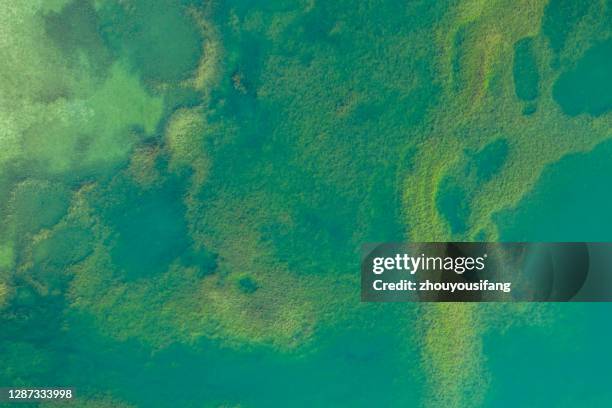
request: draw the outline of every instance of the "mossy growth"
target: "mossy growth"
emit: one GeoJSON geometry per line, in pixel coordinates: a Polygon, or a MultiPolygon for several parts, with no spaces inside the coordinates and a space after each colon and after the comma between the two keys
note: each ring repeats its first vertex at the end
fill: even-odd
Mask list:
{"type": "Polygon", "coordinates": [[[9,203],[10,215],[14,221],[17,232],[21,234],[35,232],[43,228],[48,228],[58,223],[66,213],[70,204],[71,198],[71,190],[62,183],[40,180],[28,179],[18,184],[13,191],[9,203]]]}

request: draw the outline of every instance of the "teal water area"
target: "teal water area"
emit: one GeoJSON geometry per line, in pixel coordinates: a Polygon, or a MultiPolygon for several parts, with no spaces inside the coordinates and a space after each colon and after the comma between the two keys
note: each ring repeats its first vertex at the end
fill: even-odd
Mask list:
{"type": "Polygon", "coordinates": [[[560,53],[570,37],[572,32],[595,3],[594,1],[580,1],[578,2],[570,0],[551,0],[545,7],[541,30],[543,35],[547,37],[551,48],[556,53],[560,53]]]}
{"type": "Polygon", "coordinates": [[[609,346],[612,331],[607,323],[610,313],[610,304],[547,304],[548,309],[556,316],[554,322],[544,327],[526,327],[516,328],[504,335],[491,334],[484,337],[484,348],[491,370],[496,373],[491,379],[490,392],[484,405],[492,407],[517,407],[521,406],[540,407],[606,407],[610,405],[609,386],[610,378],[608,361],[612,361],[612,352],[609,346]]]}
{"type": "MultiPolygon", "coordinates": [[[[605,349],[605,307],[550,306],[559,315],[526,328],[514,314],[484,317],[485,307],[455,308],[359,303],[359,246],[366,242],[423,240],[410,226],[446,221],[450,238],[466,239],[473,204],[480,186],[504,175],[523,120],[534,119],[494,110],[490,95],[511,95],[505,104],[543,99],[540,47],[551,47],[559,71],[552,95],[570,120],[576,115],[603,118],[609,110],[609,39],[594,38],[584,50],[569,49],[585,15],[600,4],[552,0],[544,7],[543,32],[527,39],[503,37],[531,31],[536,20],[506,32],[506,24],[518,24],[503,6],[466,6],[459,1],[246,1],[146,0],[122,1],[59,0],[51,2],[15,2],[0,13],[9,34],[0,52],[2,72],[0,114],[0,182],[0,386],[73,386],[86,407],[330,407],[460,406],[478,391],[488,405],[545,406],[544,401],[577,401],[604,384],[605,374],[593,361],[612,362],[605,349]],[[422,146],[436,146],[438,136],[444,158],[455,158],[437,186],[437,155],[423,154],[422,146]],[[563,365],[590,373],[564,382],[566,399],[549,395],[564,378],[563,365]],[[510,328],[501,334],[487,331],[497,319],[510,328]],[[514,60],[514,82],[500,71],[514,60]],[[468,8],[476,17],[468,24],[462,16],[468,8]],[[496,46],[515,43],[506,56],[496,46]],[[459,390],[454,384],[478,385],[459,390]],[[456,152],[443,150],[456,143],[456,152]]],[[[610,240],[612,193],[608,190],[612,144],[606,141],[590,152],[570,155],[547,168],[533,191],[515,208],[497,216],[500,235],[504,240],[610,240]]]]}
{"type": "Polygon", "coordinates": [[[498,223],[501,241],[559,241],[563,242],[596,241],[609,242],[612,238],[612,232],[609,227],[612,222],[612,190],[610,186],[610,178],[612,174],[612,141],[605,141],[589,152],[569,155],[547,167],[543,172],[537,184],[514,209],[499,214],[498,223]]]}
{"type": "Polygon", "coordinates": [[[471,195],[479,190],[479,186],[489,181],[498,174],[506,162],[509,150],[508,141],[504,138],[496,138],[477,151],[466,151],[460,162],[451,168],[439,184],[436,199],[437,209],[448,223],[453,233],[463,233],[467,230],[471,208],[471,195]]]}
{"type": "Polygon", "coordinates": [[[514,61],[513,70],[515,89],[517,96],[521,99],[527,101],[533,100],[537,98],[539,89],[539,75],[535,53],[533,49],[534,38],[527,37],[520,40],[514,45],[514,61]]]}
{"type": "MultiPolygon", "coordinates": [[[[609,406],[610,398],[608,393],[610,378],[608,362],[612,360],[612,353],[608,345],[612,334],[612,330],[607,323],[610,313],[610,304],[548,304],[547,309],[557,317],[545,327],[521,327],[503,335],[492,333],[484,338],[484,347],[491,369],[497,374],[493,377],[487,406],[573,407],[578,406],[601,407],[609,406]]],[[[611,222],[612,192],[610,181],[612,174],[612,141],[605,141],[588,152],[569,155],[550,165],[545,169],[536,185],[515,208],[500,214],[497,220],[502,241],[595,241],[610,242],[612,238],[611,222]]]]}
{"type": "Polygon", "coordinates": [[[419,356],[415,345],[395,328],[400,308],[391,306],[376,313],[368,313],[368,317],[377,321],[376,326],[370,321],[352,322],[347,326],[329,329],[320,335],[321,341],[299,354],[283,354],[269,348],[254,347],[242,350],[230,349],[211,341],[203,341],[190,346],[172,346],[154,353],[135,341],[119,342],[101,336],[84,316],[75,315],[62,318],[63,304],[59,297],[51,301],[39,299],[21,307],[31,307],[35,304],[33,320],[20,324],[21,328],[28,327],[28,335],[17,334],[18,327],[12,325],[0,335],[1,356],[4,362],[14,369],[0,373],[0,382],[17,386],[35,383],[51,386],[72,386],[82,395],[94,396],[109,393],[126,403],[146,407],[214,407],[235,404],[258,407],[277,406],[311,407],[324,406],[368,407],[375,406],[413,406],[422,398],[421,379],[406,373],[418,362],[419,356]],[[70,330],[61,327],[66,321],[70,322],[70,330]],[[27,355],[27,361],[19,361],[27,355]]]}
{"type": "Polygon", "coordinates": [[[612,110],[612,82],[610,78],[612,70],[612,38],[592,47],[586,51],[583,57],[579,60],[574,68],[563,72],[555,84],[553,91],[553,95],[566,114],[574,116],[581,113],[586,113],[596,116],[601,115],[612,110]]]}

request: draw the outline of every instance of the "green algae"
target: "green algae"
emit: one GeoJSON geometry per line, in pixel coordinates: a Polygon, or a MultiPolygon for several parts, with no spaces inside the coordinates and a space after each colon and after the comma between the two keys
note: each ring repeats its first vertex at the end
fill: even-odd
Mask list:
{"type": "Polygon", "coordinates": [[[12,193],[12,197],[9,202],[10,214],[14,221],[16,231],[21,234],[37,232],[39,229],[51,227],[59,222],[62,217],[67,213],[71,198],[70,190],[63,184],[45,181],[29,179],[17,185],[12,193]]]}
{"type": "MultiPolygon", "coordinates": [[[[63,1],[41,5],[11,4],[1,13],[3,74],[0,97],[0,210],[0,318],[5,329],[0,335],[0,383],[26,385],[59,382],[79,388],[83,406],[487,406],[509,396],[506,389],[521,386],[502,373],[510,362],[493,345],[503,334],[518,351],[525,331],[542,340],[538,327],[567,324],[555,317],[536,318],[536,308],[509,304],[506,312],[481,305],[362,305],[358,303],[358,249],[363,242],[536,238],[534,217],[552,228],[556,214],[580,215],[566,209],[544,213],[561,194],[554,188],[571,175],[602,182],[608,149],[603,145],[571,165],[571,152],[588,151],[610,135],[606,77],[596,73],[607,68],[605,3],[444,1],[439,3],[235,1],[215,3],[164,0],[107,2],[63,1]],[[162,379],[167,385],[163,391],[149,392],[162,379]]],[[[593,211],[581,236],[588,240],[605,236],[593,223],[608,208],[602,186],[585,193],[598,206],[576,197],[580,209],[593,211]]],[[[546,392],[531,387],[528,394],[539,402],[546,392]]],[[[577,396],[583,383],[566,391],[577,396]]],[[[564,342],[558,352],[571,350],[564,342]]]]}
{"type": "Polygon", "coordinates": [[[63,226],[56,229],[46,238],[38,242],[34,245],[32,258],[35,265],[40,264],[48,264],[58,267],[65,267],[78,262],[86,258],[92,251],[93,240],[85,228],[74,226],[63,226]]]}
{"type": "Polygon", "coordinates": [[[577,2],[565,0],[552,0],[547,4],[542,21],[542,33],[548,38],[551,47],[555,53],[560,53],[571,36],[572,32],[580,22],[583,17],[588,14],[589,8],[596,2],[586,1],[577,2]]]}

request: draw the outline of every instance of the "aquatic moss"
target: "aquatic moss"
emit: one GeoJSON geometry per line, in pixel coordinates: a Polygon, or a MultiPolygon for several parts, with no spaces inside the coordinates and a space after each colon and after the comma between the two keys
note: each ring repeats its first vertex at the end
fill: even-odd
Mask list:
{"type": "Polygon", "coordinates": [[[15,253],[14,248],[12,242],[6,242],[0,246],[0,270],[5,271],[11,270],[13,268],[15,260],[15,253]]]}
{"type": "Polygon", "coordinates": [[[20,234],[35,232],[42,228],[48,228],[58,223],[63,216],[67,213],[71,198],[71,192],[66,186],[60,183],[54,183],[46,181],[29,179],[23,182],[19,183],[13,191],[9,205],[11,216],[14,221],[16,230],[20,234]]]}
{"type": "Polygon", "coordinates": [[[551,0],[546,6],[544,15],[542,19],[542,32],[549,40],[551,48],[557,53],[561,51],[570,37],[572,33],[580,21],[587,13],[589,9],[595,2],[585,1],[576,2],[569,0],[551,0]]]}
{"type": "Polygon", "coordinates": [[[489,375],[484,373],[481,335],[482,327],[475,305],[467,304],[436,304],[426,309],[421,322],[422,326],[420,330],[422,334],[419,341],[421,349],[421,366],[426,377],[427,391],[423,406],[430,407],[448,406],[455,407],[461,407],[471,405],[481,405],[485,398],[485,394],[489,381],[489,375]]]}
{"type": "Polygon", "coordinates": [[[63,226],[54,230],[47,238],[43,239],[35,244],[33,250],[33,260],[35,264],[48,264],[57,267],[66,267],[85,259],[92,251],[93,240],[87,229],[74,226],[63,226]]]}
{"type": "Polygon", "coordinates": [[[9,292],[9,288],[7,284],[1,281],[0,286],[0,309],[1,311],[8,302],[9,292]]]}
{"type": "MultiPolygon", "coordinates": [[[[517,205],[536,184],[542,169],[572,152],[586,151],[610,135],[607,114],[567,115],[555,100],[555,84],[581,66],[577,60],[605,34],[605,13],[595,13],[603,2],[594,2],[567,22],[556,1],[488,2],[484,1],[428,2],[266,2],[254,0],[204,4],[196,1],[124,2],[57,2],[36,6],[12,4],[3,9],[0,53],[7,77],[0,94],[0,186],[5,197],[28,177],[54,185],[66,185],[72,194],[67,214],[54,213],[37,233],[6,242],[6,276],[11,295],[2,318],[0,382],[44,383],[51,373],[82,389],[108,389],[109,401],[145,406],[170,402],[272,406],[284,397],[335,405],[367,403],[375,395],[378,405],[482,405],[506,379],[489,363],[492,351],[484,347],[494,331],[513,330],[534,315],[522,305],[509,305],[505,313],[492,312],[486,305],[371,305],[358,303],[358,248],[369,240],[495,240],[506,233],[491,214],[517,205]],[[181,384],[153,403],[145,387],[132,387],[134,374],[148,384],[162,378],[181,384]],[[262,383],[243,379],[292,381],[274,391],[262,383]],[[532,62],[539,68],[538,83],[523,75],[532,62]],[[355,384],[367,376],[372,385],[365,396],[355,384]],[[525,55],[514,48],[525,38],[532,39],[525,55]],[[537,87],[537,97],[526,104],[517,94],[532,95],[537,87]],[[321,371],[335,387],[320,387],[321,371]],[[197,393],[179,393],[188,382],[197,393]],[[550,27],[562,33],[562,41],[555,40],[550,27]],[[297,390],[292,397],[279,389],[297,390]],[[25,363],[14,356],[31,355],[25,363]]],[[[2,234],[23,218],[1,219],[2,234]]]]}

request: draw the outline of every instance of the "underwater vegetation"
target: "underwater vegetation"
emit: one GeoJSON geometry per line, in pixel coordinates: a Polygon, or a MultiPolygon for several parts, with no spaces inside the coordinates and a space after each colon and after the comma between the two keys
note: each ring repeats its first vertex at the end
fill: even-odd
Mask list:
{"type": "Polygon", "coordinates": [[[435,407],[520,406],[608,406],[612,396],[607,386],[611,331],[602,322],[609,313],[608,305],[510,304],[372,304],[359,303],[359,250],[362,243],[414,241],[612,241],[609,180],[612,170],[612,1],[604,0],[285,1],[235,0],[0,0],[0,386],[74,386],[79,407],[127,407],[412,406],[435,407]],[[565,381],[574,368],[589,374],[565,381]]]}

